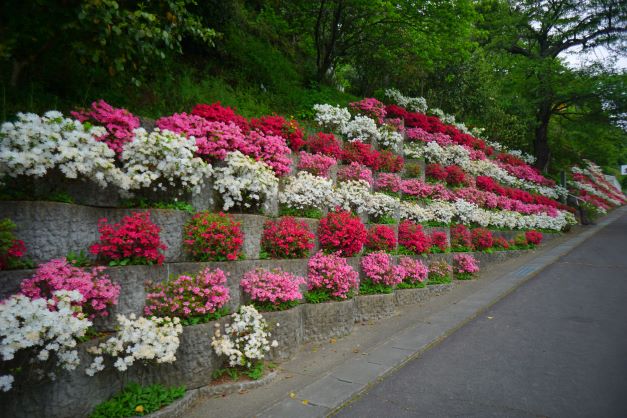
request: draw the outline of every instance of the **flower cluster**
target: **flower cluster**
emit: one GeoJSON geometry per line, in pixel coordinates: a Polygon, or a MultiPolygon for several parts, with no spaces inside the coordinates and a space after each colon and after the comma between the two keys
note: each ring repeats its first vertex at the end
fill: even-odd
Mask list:
{"type": "Polygon", "coordinates": [[[225,160],[226,166],[215,169],[215,177],[214,188],[221,194],[223,201],[223,210],[227,210],[237,205],[241,207],[248,208],[259,206],[266,198],[275,196],[278,190],[278,180],[271,168],[263,162],[254,160],[238,151],[235,151],[228,154],[225,160]]]}
{"type": "Polygon", "coordinates": [[[322,248],[328,251],[337,252],[343,256],[348,257],[352,256],[360,252],[366,240],[367,232],[363,224],[358,217],[353,215],[347,211],[330,212],[328,215],[321,219],[318,232],[320,244],[322,248]]]}
{"type": "Polygon", "coordinates": [[[266,353],[270,351],[271,347],[278,346],[277,340],[269,341],[270,335],[268,331],[268,326],[264,318],[254,307],[249,305],[240,307],[238,312],[231,314],[231,322],[225,325],[223,336],[217,323],[216,330],[212,340],[211,344],[217,355],[226,357],[230,367],[243,367],[249,369],[253,367],[255,363],[264,359],[266,353]]]}
{"type": "Polygon", "coordinates": [[[487,229],[483,228],[474,228],[471,233],[472,239],[473,247],[478,250],[484,250],[493,247],[493,239],[491,231],[487,229]]]}
{"type": "Polygon", "coordinates": [[[23,258],[26,252],[26,248],[24,242],[16,238],[13,232],[16,226],[10,219],[6,218],[1,220],[0,221],[0,270],[9,269],[28,267],[31,263],[29,261],[23,258]]]}
{"type": "Polygon", "coordinates": [[[104,260],[113,262],[117,264],[151,264],[156,263],[161,264],[165,258],[161,251],[167,249],[166,245],[162,243],[159,234],[160,228],[150,220],[150,212],[134,212],[130,215],[123,217],[121,221],[112,225],[108,224],[108,219],[100,218],[98,228],[100,235],[100,242],[93,244],[90,248],[90,252],[100,257],[104,260]]]}
{"type": "Polygon", "coordinates": [[[296,176],[290,177],[284,188],[279,194],[279,202],[290,208],[301,210],[314,208],[321,209],[326,208],[330,198],[333,193],[333,180],[322,177],[316,176],[307,172],[299,172],[296,176]]]}
{"type": "Polygon", "coordinates": [[[88,122],[98,125],[102,125],[108,133],[97,138],[97,140],[105,143],[115,152],[119,155],[123,151],[125,144],[132,141],[134,137],[133,131],[140,127],[140,119],[127,110],[122,108],[114,108],[102,99],[92,103],[90,109],[80,110],[75,112],[71,112],[71,115],[83,123],[88,122]]]}
{"type": "Polygon", "coordinates": [[[137,317],[132,313],[128,318],[123,315],[117,315],[118,332],[96,346],[92,347],[87,351],[95,356],[90,366],[86,369],[86,373],[91,376],[104,369],[104,354],[115,358],[114,367],[119,371],[125,371],[137,361],[154,361],[158,363],[172,363],[177,360],[175,355],[180,343],[179,336],[183,330],[179,318],[159,317],[137,317]]]}
{"type": "Polygon", "coordinates": [[[271,271],[262,268],[258,268],[244,274],[241,284],[243,290],[253,302],[261,307],[265,307],[269,305],[274,309],[280,308],[280,305],[291,306],[290,302],[295,302],[303,298],[299,288],[300,285],[305,283],[305,279],[279,269],[275,269],[271,271]]]}
{"type": "Polygon", "coordinates": [[[479,267],[478,262],[472,255],[468,254],[456,254],[453,258],[454,271],[458,279],[470,279],[475,273],[479,272],[479,267]]]}
{"type": "Polygon", "coordinates": [[[391,193],[397,193],[401,191],[401,179],[399,175],[390,173],[382,173],[378,175],[375,184],[375,189],[391,193]]]}
{"type": "Polygon", "coordinates": [[[248,140],[253,147],[255,153],[250,156],[269,165],[277,176],[283,176],[287,174],[291,171],[291,165],[292,161],[290,157],[291,152],[289,148],[286,144],[284,138],[280,136],[268,134],[254,130],[249,133],[248,140]]]}
{"type": "Polygon", "coordinates": [[[387,286],[394,286],[402,282],[405,276],[405,272],[402,267],[393,265],[391,257],[384,252],[375,252],[363,257],[361,261],[361,266],[366,278],[375,284],[381,284],[387,286]]]}
{"type": "Polygon", "coordinates": [[[240,223],[233,220],[232,216],[221,213],[215,214],[204,211],[195,214],[184,226],[184,237],[183,244],[186,251],[196,261],[232,261],[239,258],[244,241],[244,237],[240,227],[240,223]]]}
{"type": "Polygon", "coordinates": [[[358,142],[349,142],[345,144],[342,153],[342,160],[346,163],[356,162],[366,166],[374,170],[378,170],[380,167],[380,153],[369,144],[358,142]]]}
{"type": "Polygon", "coordinates": [[[386,115],[385,106],[382,102],[374,98],[366,98],[360,101],[350,103],[349,106],[352,110],[358,113],[361,113],[371,118],[376,120],[379,124],[383,123],[383,120],[386,115]]]}
{"type": "Polygon", "coordinates": [[[299,221],[291,217],[283,217],[275,221],[269,220],[264,223],[264,228],[261,240],[261,247],[270,257],[277,258],[305,258],[314,246],[315,235],[310,231],[307,223],[303,221],[299,221]]]}
{"type": "Polygon", "coordinates": [[[385,225],[373,225],[368,231],[366,239],[365,248],[370,251],[395,251],[397,242],[395,232],[393,228],[385,225]]]}
{"type": "Polygon", "coordinates": [[[365,209],[365,204],[371,196],[370,191],[370,185],[364,180],[346,180],[348,181],[339,182],[328,199],[329,207],[334,208],[338,207],[347,211],[351,210],[357,212],[363,212],[365,209]]]}
{"type": "Polygon", "coordinates": [[[194,317],[202,317],[215,312],[226,305],[230,298],[229,289],[227,285],[227,276],[222,270],[206,268],[194,276],[182,275],[175,279],[160,283],[149,283],[144,310],[144,314],[148,316],[166,317],[173,316],[184,320],[194,317]]]}
{"type": "Polygon", "coordinates": [[[366,199],[361,207],[361,210],[371,216],[371,221],[377,222],[379,220],[385,217],[393,217],[400,205],[400,201],[398,199],[382,193],[373,193],[366,199]]]}
{"type": "Polygon", "coordinates": [[[220,102],[217,102],[209,105],[205,104],[198,104],[192,109],[192,114],[202,117],[209,121],[220,121],[226,123],[232,123],[236,125],[244,132],[248,132],[250,128],[248,121],[242,116],[237,114],[234,109],[227,106],[226,107],[222,106],[220,102]]]}
{"type": "Polygon", "coordinates": [[[373,180],[372,171],[366,167],[356,162],[352,162],[347,166],[341,168],[338,172],[337,177],[339,181],[362,180],[366,182],[370,185],[373,185],[373,180]]]}
{"type": "MultiPolygon", "coordinates": [[[[13,360],[17,352],[23,350],[33,350],[31,357],[33,362],[38,361],[47,361],[53,353],[56,366],[66,370],[74,370],[80,363],[77,347],[77,339],[84,337],[92,323],[81,314],[80,307],[74,306],[83,299],[83,295],[77,291],[60,290],[53,293],[50,299],[37,298],[33,299],[20,294],[11,296],[0,303],[0,354],[3,361],[13,360]]],[[[11,389],[14,378],[10,375],[0,375],[0,390],[7,392],[11,389]]]]}
{"type": "Polygon", "coordinates": [[[163,131],[156,129],[149,134],[144,129],[137,129],[135,133],[135,140],[126,145],[120,158],[126,168],[133,189],[178,190],[190,190],[195,193],[199,193],[205,181],[211,177],[212,167],[200,158],[194,156],[197,151],[196,145],[182,136],[169,131],[163,131]]]}
{"type": "Polygon", "coordinates": [[[465,226],[461,224],[452,225],[450,230],[451,238],[451,246],[454,251],[468,251],[473,250],[472,235],[469,229],[465,226]]]}
{"type": "Polygon", "coordinates": [[[337,163],[336,159],[322,154],[311,154],[307,152],[301,151],[299,155],[298,169],[306,171],[316,176],[329,177],[329,169],[337,163]]]}
{"type": "Polygon", "coordinates": [[[540,231],[530,230],[532,231],[527,231],[525,232],[525,236],[527,243],[532,245],[535,246],[539,245],[542,241],[543,237],[543,235],[540,231]]]}
{"type": "Polygon", "coordinates": [[[341,142],[331,133],[318,132],[314,135],[308,137],[305,144],[305,148],[311,153],[318,154],[323,154],[338,160],[342,159],[344,154],[341,142]]]}
{"type": "Polygon", "coordinates": [[[449,277],[453,270],[452,266],[443,260],[433,261],[429,262],[428,271],[429,283],[432,284],[442,283],[446,283],[450,281],[450,277],[449,277]]]}
{"type": "Polygon", "coordinates": [[[326,292],[332,297],[342,299],[348,298],[353,290],[357,288],[359,283],[359,275],[347,262],[345,258],[343,258],[336,254],[330,254],[326,255],[321,250],[308,261],[308,290],[320,290],[326,292]]]}
{"type": "Polygon", "coordinates": [[[431,246],[431,241],[428,235],[423,232],[422,226],[413,222],[408,220],[404,220],[399,224],[398,240],[399,244],[412,252],[416,254],[428,253],[431,246]]]}
{"type": "Polygon", "coordinates": [[[348,109],[338,106],[334,106],[326,104],[315,104],[313,107],[314,112],[316,113],[314,119],[321,127],[332,131],[343,132],[351,117],[351,115],[348,109]]]}
{"type": "Polygon", "coordinates": [[[120,286],[111,282],[107,275],[103,274],[104,267],[97,267],[87,270],[72,266],[65,258],[52,260],[39,266],[33,277],[22,281],[20,285],[21,293],[32,299],[53,299],[55,293],[62,290],[67,291],[78,291],[83,297],[72,305],[80,307],[80,311],[92,319],[98,316],[105,317],[109,315],[107,309],[117,303],[120,292],[120,286]]]}
{"type": "Polygon", "coordinates": [[[430,241],[432,246],[432,250],[437,249],[438,252],[445,252],[448,247],[448,243],[447,234],[442,231],[433,231],[430,237],[430,241]]]}
{"type": "Polygon", "coordinates": [[[403,256],[399,258],[399,267],[401,267],[404,273],[403,282],[410,285],[416,285],[424,283],[428,276],[429,271],[426,265],[422,261],[414,259],[410,257],[403,256]]]}
{"type": "Polygon", "coordinates": [[[395,89],[387,89],[384,94],[391,99],[399,105],[408,109],[413,112],[419,112],[423,113],[427,111],[428,107],[425,99],[421,97],[415,98],[405,96],[401,94],[401,92],[395,89]]]}
{"type": "Polygon", "coordinates": [[[276,115],[264,116],[258,119],[252,119],[250,122],[251,127],[260,131],[267,135],[278,136],[287,139],[289,146],[293,151],[297,151],[304,145],[303,132],[297,121],[293,119],[287,120],[284,117],[276,115]]]}

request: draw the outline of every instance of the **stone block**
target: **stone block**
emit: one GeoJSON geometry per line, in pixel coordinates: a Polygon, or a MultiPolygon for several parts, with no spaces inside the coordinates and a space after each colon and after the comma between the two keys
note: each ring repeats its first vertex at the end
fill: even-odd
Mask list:
{"type": "Polygon", "coordinates": [[[389,294],[361,295],[355,296],[355,322],[360,322],[380,319],[392,316],[395,311],[395,296],[393,292],[389,294]]]}
{"type": "Polygon", "coordinates": [[[398,305],[404,305],[415,304],[423,302],[427,300],[429,296],[429,289],[426,287],[422,288],[408,289],[396,289],[394,293],[395,295],[395,303],[398,305]]]}
{"type": "Polygon", "coordinates": [[[263,312],[262,315],[266,319],[271,335],[271,340],[277,340],[278,346],[271,349],[268,357],[272,360],[286,360],[292,357],[299,349],[303,339],[302,312],[301,314],[302,305],[284,311],[270,312],[263,312]]]}
{"type": "Polygon", "coordinates": [[[260,245],[261,238],[263,231],[263,227],[264,223],[267,219],[267,217],[261,215],[245,214],[232,214],[233,218],[237,221],[241,223],[241,229],[244,233],[243,253],[247,259],[259,259],[260,245]]]}
{"type": "Polygon", "coordinates": [[[303,334],[303,342],[314,342],[327,340],[330,338],[344,336],[350,334],[354,326],[354,300],[351,299],[346,301],[315,304],[304,304],[302,308],[303,334]]]}

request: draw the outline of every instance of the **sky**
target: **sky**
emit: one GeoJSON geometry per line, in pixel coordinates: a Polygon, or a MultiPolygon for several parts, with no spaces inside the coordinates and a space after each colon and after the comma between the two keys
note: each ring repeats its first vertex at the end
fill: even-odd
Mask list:
{"type": "Polygon", "coordinates": [[[599,61],[605,61],[609,58],[615,58],[615,67],[619,69],[627,70],[627,51],[624,51],[624,54],[620,55],[615,52],[610,51],[604,47],[597,47],[582,54],[573,49],[574,52],[569,52],[564,54],[563,57],[568,64],[575,68],[590,62],[599,61]]]}

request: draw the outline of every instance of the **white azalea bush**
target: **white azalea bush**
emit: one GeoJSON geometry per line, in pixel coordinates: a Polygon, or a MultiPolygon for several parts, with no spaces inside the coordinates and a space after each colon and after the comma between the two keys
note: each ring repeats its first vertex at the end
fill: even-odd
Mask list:
{"type": "Polygon", "coordinates": [[[319,126],[326,129],[337,132],[342,132],[351,118],[351,115],[348,109],[338,106],[334,106],[327,104],[315,104],[312,109],[316,112],[314,119],[319,126]]]}
{"type": "Polygon", "coordinates": [[[416,112],[425,113],[428,109],[426,99],[419,97],[415,98],[404,96],[399,90],[391,88],[385,91],[385,95],[399,105],[411,111],[416,112]]]}
{"type": "Polygon", "coordinates": [[[48,111],[43,117],[32,113],[18,113],[16,122],[4,122],[0,129],[0,180],[5,176],[15,177],[22,176],[43,177],[53,169],[57,169],[66,177],[70,179],[83,178],[93,181],[103,188],[110,184],[125,190],[129,188],[129,179],[115,164],[115,153],[103,142],[95,140],[108,132],[103,127],[93,127],[88,124],[84,124],[74,119],[66,118],[59,111],[48,111]]]}
{"type": "Polygon", "coordinates": [[[246,156],[238,151],[228,153],[225,160],[226,166],[215,168],[215,175],[214,188],[221,194],[223,201],[223,209],[227,210],[237,205],[246,208],[253,208],[261,205],[267,198],[276,196],[279,182],[271,167],[260,161],[256,161],[250,157],[246,156]]]}
{"type": "Polygon", "coordinates": [[[367,213],[372,219],[379,220],[386,218],[394,217],[400,206],[400,200],[391,196],[381,193],[372,193],[364,201],[360,209],[360,211],[367,213]]]}
{"type": "Polygon", "coordinates": [[[140,128],[134,131],[135,139],[126,145],[120,158],[131,181],[132,189],[176,190],[180,193],[184,190],[189,190],[195,193],[199,193],[205,181],[209,179],[212,173],[212,167],[200,158],[194,156],[197,150],[195,143],[181,135],[165,130],[156,129],[149,133],[140,128]]]}
{"type": "Polygon", "coordinates": [[[91,376],[104,369],[104,356],[107,355],[115,359],[114,366],[118,371],[125,371],[137,361],[153,361],[157,363],[173,363],[176,359],[175,355],[180,343],[179,335],[184,331],[179,318],[159,317],[137,317],[132,313],[128,318],[123,315],[117,315],[119,330],[115,335],[87,350],[96,356],[91,365],[86,369],[86,373],[91,376]]]}
{"type": "Polygon", "coordinates": [[[351,180],[339,182],[329,197],[329,207],[333,209],[339,207],[348,211],[363,212],[366,201],[370,198],[370,185],[364,180],[351,180]]]}
{"type": "Polygon", "coordinates": [[[393,150],[398,150],[401,148],[403,141],[403,135],[392,128],[385,125],[380,128],[378,142],[382,147],[389,148],[393,150]]]}
{"type": "MultiPolygon", "coordinates": [[[[3,361],[13,360],[17,352],[23,350],[32,350],[29,356],[32,362],[54,359],[54,364],[64,370],[73,370],[79,365],[80,361],[77,348],[77,339],[85,336],[88,329],[92,324],[81,311],[80,307],[71,305],[83,300],[83,295],[75,290],[71,291],[61,290],[54,293],[54,299],[32,299],[20,294],[14,295],[0,303],[0,354],[3,361]]],[[[14,377],[9,374],[0,376],[0,390],[7,391],[11,389],[14,377]]]]}
{"type": "Polygon", "coordinates": [[[270,341],[271,336],[268,330],[268,324],[260,313],[251,305],[240,306],[238,311],[230,316],[231,322],[225,325],[223,334],[221,333],[219,324],[216,324],[216,329],[211,344],[217,355],[226,357],[229,367],[247,370],[247,374],[254,378],[261,377],[263,370],[263,359],[272,347],[277,347],[279,343],[275,340],[270,341]]]}
{"type": "Polygon", "coordinates": [[[290,177],[284,188],[279,194],[279,202],[289,208],[299,210],[315,209],[324,210],[328,205],[329,199],[333,192],[333,181],[324,177],[316,176],[308,172],[300,171],[296,176],[290,177]]]}
{"type": "Polygon", "coordinates": [[[370,143],[378,142],[381,136],[375,120],[367,116],[360,115],[356,115],[353,119],[346,123],[341,132],[341,133],[347,137],[350,142],[357,142],[355,141],[370,143]]]}

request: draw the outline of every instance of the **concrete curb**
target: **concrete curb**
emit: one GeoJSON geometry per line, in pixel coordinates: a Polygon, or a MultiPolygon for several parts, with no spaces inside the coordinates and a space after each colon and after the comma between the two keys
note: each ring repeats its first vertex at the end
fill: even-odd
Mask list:
{"type": "Polygon", "coordinates": [[[587,239],[617,219],[624,213],[624,209],[618,209],[591,228],[547,251],[525,265],[504,275],[488,287],[482,289],[435,315],[427,317],[423,321],[401,331],[380,344],[365,356],[351,359],[336,369],[298,391],[294,397],[286,397],[260,412],[256,417],[322,417],[331,415],[369,390],[377,383],[385,378],[414,358],[418,357],[485,311],[587,239]]]}

